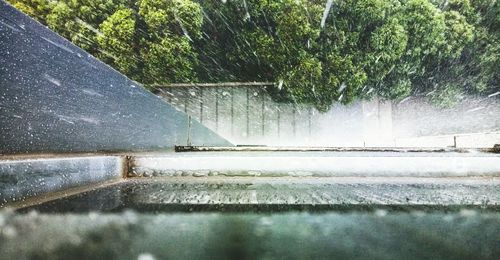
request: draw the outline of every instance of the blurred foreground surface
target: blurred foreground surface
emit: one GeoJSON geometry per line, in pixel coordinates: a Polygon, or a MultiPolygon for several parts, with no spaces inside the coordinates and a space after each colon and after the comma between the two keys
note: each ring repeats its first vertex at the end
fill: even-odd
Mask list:
{"type": "Polygon", "coordinates": [[[352,259],[499,259],[500,217],[498,187],[494,177],[455,178],[349,177],[330,178],[298,177],[206,177],[180,176],[176,177],[132,178],[102,187],[15,211],[7,209],[0,210],[0,255],[6,259],[307,259],[329,259],[333,258],[352,259]]]}
{"type": "Polygon", "coordinates": [[[471,210],[463,210],[450,213],[417,211],[403,212],[379,210],[369,211],[311,213],[290,212],[269,214],[209,213],[144,214],[128,211],[115,214],[101,214],[93,212],[82,214],[63,214],[59,215],[41,214],[35,211],[22,215],[5,210],[0,213],[0,253],[4,259],[254,259],[350,258],[355,259],[499,259],[500,214],[496,212],[483,212],[471,210]]]}

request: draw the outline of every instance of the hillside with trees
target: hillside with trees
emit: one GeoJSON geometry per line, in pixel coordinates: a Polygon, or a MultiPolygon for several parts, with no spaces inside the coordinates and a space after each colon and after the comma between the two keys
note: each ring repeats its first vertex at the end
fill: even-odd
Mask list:
{"type": "Polygon", "coordinates": [[[312,104],[324,112],[334,102],[348,103],[377,96],[391,100],[400,100],[411,95],[425,95],[438,106],[451,107],[465,94],[491,95],[500,91],[499,79],[500,29],[500,4],[494,0],[231,0],[59,0],[7,0],[13,5],[129,77],[146,85],[179,82],[267,81],[276,83],[268,92],[278,101],[312,104]]]}

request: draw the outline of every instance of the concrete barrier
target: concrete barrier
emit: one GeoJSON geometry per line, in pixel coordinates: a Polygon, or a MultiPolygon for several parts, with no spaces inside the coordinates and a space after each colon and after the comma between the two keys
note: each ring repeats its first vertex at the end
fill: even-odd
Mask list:
{"type": "Polygon", "coordinates": [[[64,191],[69,192],[70,188],[83,187],[88,185],[101,183],[107,181],[120,179],[123,175],[126,167],[125,158],[121,156],[77,156],[30,158],[21,158],[0,160],[0,207],[5,204],[16,202],[21,205],[25,199],[36,197],[43,199],[46,195],[60,191],[64,191]]]}

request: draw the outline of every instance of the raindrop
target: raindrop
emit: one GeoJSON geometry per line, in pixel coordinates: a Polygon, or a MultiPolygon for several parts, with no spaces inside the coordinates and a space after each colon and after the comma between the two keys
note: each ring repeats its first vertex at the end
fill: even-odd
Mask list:
{"type": "Polygon", "coordinates": [[[157,258],[153,257],[155,256],[149,253],[142,253],[138,255],[137,260],[154,260],[157,258]]]}
{"type": "Polygon", "coordinates": [[[326,21],[327,18],[330,11],[331,7],[333,3],[333,0],[328,0],[326,4],[325,8],[321,22],[321,28],[324,28],[326,21]]]}

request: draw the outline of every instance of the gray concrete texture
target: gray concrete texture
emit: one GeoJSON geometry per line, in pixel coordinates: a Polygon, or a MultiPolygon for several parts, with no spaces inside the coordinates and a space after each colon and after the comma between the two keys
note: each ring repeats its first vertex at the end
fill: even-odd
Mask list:
{"type": "Polygon", "coordinates": [[[462,207],[475,206],[499,210],[500,202],[500,195],[497,191],[500,187],[500,182],[491,177],[454,179],[450,178],[429,178],[401,177],[397,178],[375,177],[355,178],[357,177],[327,177],[323,178],[303,177],[250,178],[246,177],[224,177],[182,177],[158,179],[144,178],[133,180],[122,189],[122,197],[125,207],[142,209],[151,206],[156,206],[160,209],[176,205],[212,207],[213,210],[222,210],[236,205],[257,206],[269,205],[277,209],[281,207],[293,209],[297,205],[307,206],[312,209],[323,206],[334,209],[343,205],[349,207],[363,206],[368,208],[383,207],[411,207],[418,206],[432,208],[462,207]]]}
{"type": "Polygon", "coordinates": [[[50,213],[81,212],[99,211],[104,212],[114,212],[128,209],[149,212],[199,212],[203,211],[224,212],[248,212],[261,211],[272,212],[302,210],[314,212],[323,211],[349,211],[383,209],[402,211],[420,210],[433,211],[453,211],[463,209],[476,209],[497,212],[500,206],[500,196],[497,191],[500,185],[494,177],[470,177],[454,178],[432,177],[315,177],[256,177],[226,176],[204,177],[180,176],[164,178],[131,178],[121,182],[38,204],[25,204],[20,211],[25,212],[32,210],[50,213]]]}

